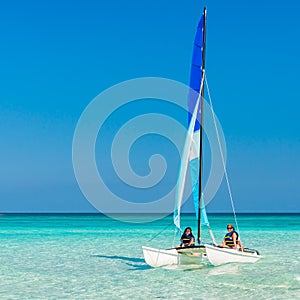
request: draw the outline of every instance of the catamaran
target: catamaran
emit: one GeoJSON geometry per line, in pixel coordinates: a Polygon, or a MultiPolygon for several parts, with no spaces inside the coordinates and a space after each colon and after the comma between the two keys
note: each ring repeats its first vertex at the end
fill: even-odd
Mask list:
{"type": "MultiPolygon", "coordinates": [[[[189,93],[188,100],[189,115],[188,124],[189,126],[182,156],[176,191],[174,215],[174,224],[180,233],[181,232],[180,219],[181,208],[188,167],[190,170],[192,185],[192,191],[195,204],[196,215],[198,221],[197,240],[198,244],[193,247],[177,247],[169,249],[159,249],[143,246],[143,253],[146,263],[153,267],[158,267],[176,264],[203,264],[203,262],[208,260],[211,264],[216,266],[227,263],[236,262],[255,262],[261,257],[257,250],[247,249],[235,249],[218,246],[215,239],[207,217],[203,196],[203,135],[204,113],[204,90],[205,83],[208,89],[205,73],[206,26],[206,8],[204,8],[203,14],[199,22],[194,42],[190,79],[190,87],[192,92],[189,93]],[[207,226],[212,242],[205,244],[201,243],[201,225],[207,226]]],[[[215,117],[211,101],[210,102],[210,108],[212,113],[220,150],[225,177],[233,209],[234,210],[233,202],[224,158],[215,117]]],[[[235,212],[233,210],[235,218],[237,224],[235,212]]]]}

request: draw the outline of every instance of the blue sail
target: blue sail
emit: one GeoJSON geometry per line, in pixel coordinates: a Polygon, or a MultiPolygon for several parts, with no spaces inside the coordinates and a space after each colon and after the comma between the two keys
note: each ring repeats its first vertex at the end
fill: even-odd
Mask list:
{"type": "MultiPolygon", "coordinates": [[[[194,46],[193,51],[191,68],[190,77],[190,88],[200,94],[200,89],[201,83],[203,76],[202,64],[203,58],[203,43],[204,21],[204,14],[200,20],[197,29],[196,35],[194,41],[194,46]]],[[[189,115],[188,123],[189,125],[192,117],[191,114],[194,110],[194,108],[197,102],[197,93],[190,93],[188,99],[188,106],[190,114],[189,115]]],[[[194,128],[194,131],[199,131],[200,127],[199,119],[200,121],[200,115],[199,115],[194,128]]],[[[199,114],[201,108],[199,106],[199,114]]]]}
{"type": "MultiPolygon", "coordinates": [[[[191,71],[190,82],[191,91],[188,96],[188,106],[189,110],[188,121],[188,130],[186,139],[181,159],[181,162],[176,189],[175,204],[173,218],[175,226],[180,230],[180,217],[184,188],[186,181],[187,170],[190,169],[192,180],[193,191],[192,191],[195,204],[196,215],[198,216],[199,172],[200,125],[199,120],[201,98],[199,94],[201,87],[204,84],[203,79],[202,63],[203,47],[203,36],[204,16],[202,16],[198,26],[194,44],[194,48],[191,71]]],[[[205,207],[201,207],[202,224],[208,225],[208,222],[206,214],[205,207]]]]}
{"type": "MultiPolygon", "coordinates": [[[[197,101],[200,96],[199,94],[204,83],[203,64],[203,44],[204,24],[204,20],[205,16],[203,14],[199,22],[194,42],[193,54],[192,59],[190,78],[190,88],[198,93],[190,92],[188,98],[188,106],[190,114],[188,119],[189,125],[191,125],[192,115],[190,113],[194,111],[197,101]]],[[[193,141],[190,154],[190,158],[189,167],[191,175],[194,204],[195,209],[197,218],[198,218],[199,186],[199,159],[200,137],[201,103],[198,108],[197,117],[194,127],[193,141]]],[[[207,225],[209,224],[207,218],[205,207],[202,203],[201,211],[201,220],[202,224],[207,225]]],[[[204,203],[203,198],[201,202],[204,203]]]]}

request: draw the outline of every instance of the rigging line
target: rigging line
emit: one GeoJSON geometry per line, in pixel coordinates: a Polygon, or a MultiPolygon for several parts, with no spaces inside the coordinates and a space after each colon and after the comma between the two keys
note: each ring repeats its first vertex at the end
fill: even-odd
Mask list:
{"type": "Polygon", "coordinates": [[[229,195],[233,212],[235,222],[237,230],[238,231],[240,236],[240,239],[241,241],[241,237],[237,220],[234,204],[232,194],[230,185],[227,171],[224,157],[221,145],[219,133],[217,126],[215,115],[211,98],[209,89],[206,74],[205,76],[205,82],[207,90],[207,92],[210,103],[213,119],[214,125],[216,130],[217,138],[219,146],[222,162],[224,170],[225,177],[227,185],[229,195]]]}
{"type": "Polygon", "coordinates": [[[173,221],[169,224],[159,232],[150,239],[147,241],[149,242],[153,240],[154,239],[164,231],[170,227],[173,223],[173,221]]]}

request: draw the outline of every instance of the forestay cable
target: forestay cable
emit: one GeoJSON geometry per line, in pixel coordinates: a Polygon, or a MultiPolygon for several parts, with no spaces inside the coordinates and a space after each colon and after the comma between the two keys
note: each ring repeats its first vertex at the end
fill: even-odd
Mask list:
{"type": "MultiPolygon", "coordinates": [[[[224,157],[220,140],[220,138],[215,115],[211,98],[206,75],[205,73],[205,82],[208,96],[213,118],[214,125],[216,130],[217,138],[221,156],[223,166],[224,170],[225,177],[228,190],[232,208],[235,222],[237,230],[239,233],[240,234],[239,228],[235,211],[235,209],[232,194],[230,185],[224,157]]],[[[241,234],[240,236],[240,241],[241,239],[241,234]]]]}

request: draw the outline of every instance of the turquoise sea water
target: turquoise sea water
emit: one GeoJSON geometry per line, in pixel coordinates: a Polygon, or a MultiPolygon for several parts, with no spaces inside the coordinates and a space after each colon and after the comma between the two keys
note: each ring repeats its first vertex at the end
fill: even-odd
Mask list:
{"type": "MultiPolygon", "coordinates": [[[[251,299],[300,299],[300,215],[238,215],[241,237],[244,245],[258,249],[264,258],[254,264],[232,264],[216,267],[205,265],[197,266],[162,268],[154,269],[144,263],[141,245],[166,248],[172,246],[173,234],[172,217],[166,217],[150,223],[138,223],[142,220],[151,220],[152,216],[127,216],[128,219],[137,223],[125,223],[100,215],[5,215],[0,217],[1,240],[0,299],[176,299],[222,299],[226,298],[251,299]]],[[[211,215],[209,220],[219,243],[226,232],[226,224],[234,221],[230,215],[211,215]]],[[[194,216],[184,215],[182,221],[182,227],[190,225],[196,230],[194,216]]],[[[205,231],[203,239],[208,240],[208,235],[205,231]]]]}

